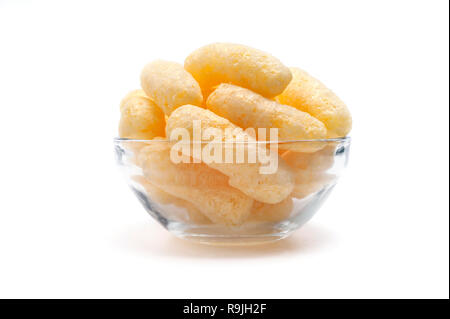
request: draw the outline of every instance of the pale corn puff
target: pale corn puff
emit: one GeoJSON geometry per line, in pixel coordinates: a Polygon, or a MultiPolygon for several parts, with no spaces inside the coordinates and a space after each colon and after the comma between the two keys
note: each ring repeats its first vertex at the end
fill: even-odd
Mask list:
{"type": "Polygon", "coordinates": [[[174,196],[164,191],[155,185],[150,182],[143,176],[136,175],[131,178],[144,188],[147,194],[151,200],[161,205],[174,205],[181,208],[185,209],[187,213],[188,220],[186,221],[196,224],[208,224],[212,222],[204,215],[201,212],[196,206],[191,203],[180,198],[174,196]]]}
{"type": "Polygon", "coordinates": [[[262,202],[255,201],[253,205],[252,211],[248,220],[250,222],[278,222],[284,220],[289,217],[293,209],[293,201],[291,197],[289,197],[279,203],[275,204],[260,203],[262,202]]]}
{"type": "Polygon", "coordinates": [[[350,132],[352,125],[352,119],[349,111],[344,102],[322,83],[304,71],[298,68],[291,68],[293,78],[287,87],[276,99],[280,103],[290,105],[300,110],[308,113],[315,117],[324,123],[328,130],[327,138],[345,137],[350,132]]]}
{"type": "Polygon", "coordinates": [[[326,186],[329,186],[335,183],[337,176],[323,172],[319,172],[310,170],[295,170],[295,183],[294,188],[292,192],[292,197],[299,198],[303,198],[308,196],[314,193],[319,191],[326,186]]]}
{"type": "MultiPolygon", "coordinates": [[[[245,129],[248,128],[278,128],[278,136],[279,140],[304,140],[321,139],[326,138],[327,131],[323,123],[309,114],[296,109],[290,106],[280,104],[264,97],[247,89],[229,84],[221,84],[211,93],[206,102],[207,108],[220,116],[228,119],[233,123],[245,129]]],[[[298,143],[294,145],[280,145],[280,148],[302,147],[306,151],[313,151],[317,150],[317,145],[306,143],[298,143]]]]}
{"type": "Polygon", "coordinates": [[[184,69],[182,65],[174,62],[160,60],[156,60],[147,64],[142,71],[141,76],[141,85],[146,94],[168,115],[175,109],[180,106],[187,104],[202,105],[203,99],[200,87],[191,74],[184,69]]]}
{"type": "Polygon", "coordinates": [[[299,152],[291,151],[287,151],[280,156],[285,160],[288,165],[295,169],[318,171],[325,171],[332,167],[334,163],[334,159],[336,146],[332,143],[326,146],[322,149],[316,152],[310,153],[299,152]]]}
{"type": "Polygon", "coordinates": [[[333,184],[337,178],[335,175],[327,173],[327,170],[333,166],[336,147],[335,143],[330,143],[322,149],[313,153],[307,153],[291,151],[287,151],[281,156],[294,171],[295,183],[292,196],[296,198],[303,198],[320,190],[327,185],[333,184]]]}
{"type": "MultiPolygon", "coordinates": [[[[260,169],[262,165],[259,161],[250,164],[247,160],[243,163],[228,163],[224,162],[218,163],[213,162],[207,164],[229,177],[229,185],[235,187],[252,198],[261,202],[275,204],[285,199],[291,193],[293,186],[293,179],[291,170],[285,162],[275,154],[271,152],[267,155],[277,161],[278,165],[276,172],[269,174],[261,174],[260,169]]],[[[230,122],[226,119],[219,116],[208,110],[190,105],[186,105],[179,108],[172,113],[167,121],[166,134],[170,138],[171,132],[178,128],[185,128],[193,137],[193,120],[200,120],[202,129],[215,128],[222,130],[230,129],[234,131],[235,135],[233,138],[240,141],[249,141],[243,145],[247,152],[258,151],[258,148],[263,148],[265,153],[265,146],[258,145],[254,139],[240,128],[230,122]]],[[[233,142],[233,139],[227,139],[224,133],[224,142],[233,142]]]]}
{"type": "Polygon", "coordinates": [[[213,87],[221,83],[231,83],[248,88],[266,97],[273,97],[281,93],[286,87],[291,80],[292,76],[289,69],[285,66],[277,59],[269,54],[259,50],[239,44],[223,43],[214,43],[200,48],[190,54],[185,60],[184,66],[186,70],[190,72],[200,85],[205,97],[210,93],[213,87]]]}
{"type": "Polygon", "coordinates": [[[120,112],[127,103],[130,98],[133,97],[137,96],[140,97],[148,98],[148,97],[142,89],[131,90],[121,101],[120,104],[120,112]]]}
{"type": "Polygon", "coordinates": [[[151,139],[157,136],[165,136],[165,119],[164,114],[160,108],[150,99],[136,94],[136,90],[128,94],[122,101],[120,105],[121,117],[119,127],[119,136],[123,138],[140,139],[151,139]]]}
{"type": "Polygon", "coordinates": [[[182,163],[176,164],[171,161],[170,156],[170,144],[162,142],[150,145],[142,149],[139,155],[138,160],[146,178],[162,190],[174,196],[182,199],[191,203],[207,217],[215,223],[230,225],[240,225],[245,221],[250,213],[253,202],[253,200],[238,190],[228,185],[228,177],[218,171],[213,169],[202,163],[182,163]]]}

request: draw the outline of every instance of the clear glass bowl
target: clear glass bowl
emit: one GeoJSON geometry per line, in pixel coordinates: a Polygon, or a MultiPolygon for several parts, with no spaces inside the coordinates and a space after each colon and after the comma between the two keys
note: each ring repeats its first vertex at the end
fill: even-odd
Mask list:
{"type": "Polygon", "coordinates": [[[181,153],[171,151],[176,143],[165,140],[139,140],[115,138],[114,142],[117,161],[124,173],[131,188],[148,213],[165,228],[178,237],[213,244],[248,244],[272,241],[284,238],[310,220],[327,198],[337,181],[348,160],[350,144],[350,137],[336,139],[274,142],[266,141],[236,143],[221,147],[223,152],[221,160],[225,161],[226,150],[234,151],[231,161],[216,163],[204,158],[200,159],[194,148],[199,147],[201,152],[207,147],[207,142],[189,143],[191,157],[187,156],[170,157],[181,153]],[[261,172],[262,160],[258,157],[255,164],[248,155],[254,149],[263,150],[269,155],[264,162],[266,167],[273,167],[265,172],[261,172]],[[237,146],[244,147],[244,163],[237,161],[237,146]]]}

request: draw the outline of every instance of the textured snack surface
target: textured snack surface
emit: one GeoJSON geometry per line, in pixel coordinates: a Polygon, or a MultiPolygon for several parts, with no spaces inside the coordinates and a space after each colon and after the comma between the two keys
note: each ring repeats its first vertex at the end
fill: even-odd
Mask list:
{"type": "Polygon", "coordinates": [[[228,119],[235,124],[243,128],[278,128],[278,138],[281,140],[300,140],[321,139],[326,137],[327,131],[323,123],[309,114],[287,105],[283,105],[262,96],[247,89],[229,84],[221,84],[211,93],[206,102],[207,108],[217,114],[228,119]]]}
{"type": "Polygon", "coordinates": [[[131,90],[121,101],[120,104],[120,108],[121,112],[122,110],[127,103],[130,98],[135,97],[143,97],[148,99],[148,97],[142,89],[131,90]]]}
{"type": "Polygon", "coordinates": [[[223,43],[214,43],[200,48],[193,52],[186,59],[184,65],[186,70],[190,72],[198,82],[206,96],[210,93],[213,87],[221,83],[231,83],[248,88],[266,97],[273,97],[281,93],[286,87],[292,78],[289,68],[285,66],[277,59],[269,54],[259,50],[239,44],[223,43]]]}
{"type": "Polygon", "coordinates": [[[293,201],[291,197],[289,197],[279,203],[275,204],[269,204],[263,203],[256,201],[254,202],[251,214],[249,218],[249,222],[278,222],[288,218],[292,212],[294,207],[293,201]]]}
{"type": "Polygon", "coordinates": [[[152,201],[154,201],[160,205],[174,205],[180,208],[185,210],[187,212],[186,216],[173,216],[177,219],[181,219],[184,221],[190,222],[196,224],[208,224],[212,222],[192,203],[172,195],[164,191],[155,185],[148,181],[144,176],[137,175],[132,178],[140,187],[144,189],[146,193],[152,201]]]}
{"type": "Polygon", "coordinates": [[[281,156],[294,171],[295,181],[295,185],[292,194],[293,197],[298,198],[303,198],[320,190],[327,186],[334,184],[338,178],[330,170],[333,166],[335,157],[336,143],[331,142],[327,142],[325,146],[320,150],[313,153],[306,153],[291,151],[287,151],[281,156]]]}
{"type": "Polygon", "coordinates": [[[185,70],[181,64],[162,60],[157,60],[147,64],[141,72],[141,85],[146,94],[168,115],[179,106],[187,104],[200,105],[204,102],[200,87],[190,73],[185,70]]]}
{"type": "Polygon", "coordinates": [[[170,144],[163,143],[150,145],[142,149],[138,157],[138,161],[143,170],[145,178],[160,189],[174,196],[182,199],[191,203],[214,223],[230,225],[238,225],[244,222],[250,213],[253,202],[253,200],[238,190],[228,185],[228,177],[202,163],[194,164],[183,163],[175,164],[170,159],[170,144]]]}
{"type": "Polygon", "coordinates": [[[136,94],[136,91],[132,91],[123,99],[120,105],[121,113],[121,117],[119,125],[119,136],[123,138],[142,139],[151,139],[157,136],[165,136],[165,119],[164,114],[160,108],[151,100],[139,94],[136,94]]]}
{"type": "MultiPolygon", "coordinates": [[[[275,154],[271,153],[267,155],[276,158],[278,165],[276,172],[271,174],[260,174],[260,167],[263,165],[257,160],[255,164],[248,161],[242,163],[228,163],[224,162],[218,163],[213,162],[207,164],[211,167],[221,172],[229,177],[229,184],[251,197],[262,202],[274,204],[279,202],[286,198],[292,190],[293,186],[293,178],[291,170],[275,151],[275,154]]],[[[193,135],[193,120],[200,120],[202,129],[213,128],[222,130],[230,129],[235,132],[234,138],[243,141],[249,141],[244,144],[246,152],[257,151],[261,147],[266,151],[264,146],[258,145],[255,140],[241,129],[226,119],[219,116],[208,110],[190,105],[185,105],[174,111],[168,119],[166,129],[167,136],[170,138],[171,133],[174,129],[181,128],[187,129],[192,137],[193,135]]],[[[233,140],[227,140],[224,133],[224,141],[233,142],[233,140]]]]}
{"type": "Polygon", "coordinates": [[[333,166],[335,154],[336,146],[334,143],[328,143],[324,148],[316,152],[310,153],[306,153],[291,151],[286,151],[282,156],[288,165],[295,169],[305,170],[320,171],[324,172],[333,166]]]}
{"type": "Polygon", "coordinates": [[[287,87],[276,99],[279,103],[290,105],[300,110],[308,113],[315,117],[324,123],[328,130],[328,138],[344,137],[350,132],[352,125],[352,119],[349,110],[342,100],[322,83],[304,71],[298,68],[291,68],[293,79],[287,87]]]}
{"type": "Polygon", "coordinates": [[[324,187],[333,185],[336,182],[337,176],[325,172],[321,172],[310,170],[296,170],[295,173],[295,185],[292,194],[293,197],[298,198],[303,198],[308,196],[323,189],[324,187]]]}

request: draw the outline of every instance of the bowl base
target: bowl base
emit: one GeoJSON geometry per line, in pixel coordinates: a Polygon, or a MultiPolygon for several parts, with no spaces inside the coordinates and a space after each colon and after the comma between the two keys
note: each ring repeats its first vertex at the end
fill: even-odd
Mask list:
{"type": "Polygon", "coordinates": [[[261,245],[275,242],[286,238],[289,234],[284,233],[268,235],[269,236],[211,236],[197,235],[181,233],[172,232],[176,237],[193,242],[202,244],[218,246],[242,246],[261,245]]]}
{"type": "Polygon", "coordinates": [[[268,243],[280,240],[288,236],[294,230],[298,227],[294,223],[285,221],[280,223],[253,223],[245,225],[231,227],[216,225],[194,226],[173,222],[168,222],[167,229],[178,238],[204,244],[215,245],[237,246],[242,245],[255,245],[268,243]]]}

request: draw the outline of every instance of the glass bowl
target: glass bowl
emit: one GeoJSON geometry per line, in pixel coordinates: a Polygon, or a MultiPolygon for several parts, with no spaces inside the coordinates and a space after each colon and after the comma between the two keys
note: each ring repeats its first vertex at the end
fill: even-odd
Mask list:
{"type": "Polygon", "coordinates": [[[118,163],[124,173],[131,188],[148,213],[172,234],[181,238],[212,244],[252,244],[278,240],[286,237],[311,219],[327,198],[337,181],[348,160],[350,145],[350,137],[332,139],[291,141],[262,141],[226,143],[215,149],[210,142],[191,142],[182,144],[161,139],[147,140],[139,140],[119,138],[114,139],[115,152],[118,163]],[[256,156],[250,156],[256,151],[256,156]]]}

